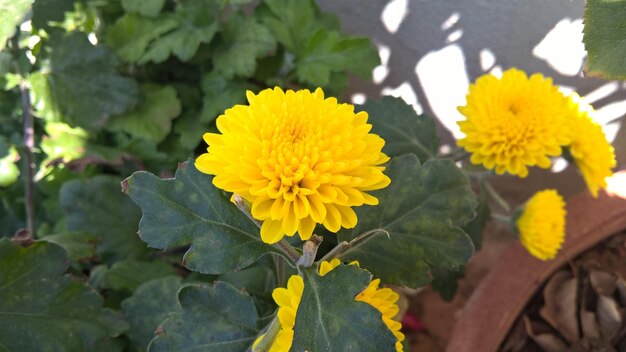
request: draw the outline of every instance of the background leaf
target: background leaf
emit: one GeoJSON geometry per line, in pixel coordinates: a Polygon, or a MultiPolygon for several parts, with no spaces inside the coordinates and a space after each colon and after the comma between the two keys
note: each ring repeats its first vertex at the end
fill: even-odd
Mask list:
{"type": "Polygon", "coordinates": [[[138,288],[131,297],[122,302],[122,310],[131,327],[126,334],[136,346],[138,350],[146,351],[149,343],[155,336],[155,332],[160,324],[174,312],[176,312],[180,309],[177,298],[178,291],[183,286],[181,278],[176,276],[169,276],[163,278],[152,280],[145,283],[138,288]]]}
{"type": "Polygon", "coordinates": [[[585,70],[588,75],[593,76],[600,76],[607,79],[626,79],[626,23],[623,18],[626,18],[626,0],[587,0],[586,5],[584,19],[584,32],[583,41],[588,54],[585,70]]]}
{"type": "Polygon", "coordinates": [[[122,6],[125,12],[132,13],[136,13],[148,17],[156,17],[161,11],[165,3],[165,0],[121,0],[122,6]]]}
{"type": "Polygon", "coordinates": [[[271,33],[266,27],[259,23],[252,17],[233,16],[230,20],[224,27],[221,33],[223,42],[216,50],[213,60],[216,69],[228,78],[235,76],[234,75],[247,77],[252,76],[256,68],[256,59],[268,55],[271,51],[275,50],[276,43],[271,33]]]}
{"type": "Polygon", "coordinates": [[[37,242],[26,248],[19,247],[7,239],[0,239],[0,345],[6,351],[40,351],[59,350],[74,351],[89,350],[99,341],[107,337],[116,337],[129,327],[122,318],[111,310],[102,308],[102,298],[94,291],[80,282],[63,275],[68,266],[64,250],[56,245],[44,242],[37,242]]]}
{"type": "Polygon", "coordinates": [[[230,202],[228,196],[213,186],[212,177],[199,172],[191,161],[178,167],[175,178],[163,180],[148,172],[137,172],[124,181],[125,191],[142,210],[143,214],[139,225],[141,238],[152,248],[167,249],[192,244],[185,255],[183,264],[190,269],[208,274],[220,274],[245,268],[267,253],[282,253],[278,249],[261,241],[258,228],[230,202]]]}
{"type": "Polygon", "coordinates": [[[152,141],[156,144],[162,141],[170,132],[172,125],[172,120],[180,114],[181,110],[181,104],[177,96],[176,90],[170,86],[160,86],[153,84],[146,84],[141,86],[141,91],[143,94],[143,99],[139,105],[133,110],[121,115],[114,116],[111,120],[107,128],[114,131],[123,131],[128,133],[135,138],[141,138],[152,141]]]}
{"type": "Polygon", "coordinates": [[[450,160],[429,160],[422,167],[414,154],[408,154],[391,160],[385,173],[392,179],[391,185],[384,189],[371,193],[381,201],[378,206],[367,206],[356,208],[359,223],[351,232],[345,231],[339,233],[339,241],[349,241],[361,234],[370,231],[377,231],[381,233],[346,251],[341,257],[346,263],[357,259],[362,266],[386,283],[415,287],[427,284],[431,278],[429,266],[434,265],[444,268],[455,268],[466,263],[474,253],[471,238],[460,228],[475,216],[476,197],[471,189],[467,176],[450,160]]]}
{"type": "Polygon", "coordinates": [[[103,271],[100,284],[102,288],[122,291],[124,290],[132,292],[141,285],[151,280],[173,275],[176,275],[175,269],[166,262],[157,260],[153,261],[140,261],[132,259],[128,259],[119,261],[113,264],[109,270],[103,271]]]}
{"type": "Polygon", "coordinates": [[[16,27],[21,24],[31,7],[32,0],[0,0],[0,50],[5,48],[7,40],[14,36],[16,27]]]}
{"type": "Polygon", "coordinates": [[[356,111],[366,111],[369,116],[368,123],[373,125],[372,132],[378,135],[386,141],[383,150],[388,156],[393,157],[411,153],[415,154],[422,163],[438,155],[439,141],[437,134],[435,119],[426,115],[417,115],[413,107],[400,98],[386,96],[379,100],[367,100],[365,104],[356,107],[356,111]]]}
{"type": "Polygon", "coordinates": [[[297,311],[292,349],[294,351],[394,351],[396,339],[392,333],[383,322],[381,313],[367,303],[355,301],[355,297],[369,285],[371,274],[353,265],[341,265],[322,277],[318,274],[316,268],[301,269],[304,281],[304,289],[300,304],[297,311]]]}
{"type": "Polygon", "coordinates": [[[37,0],[33,2],[32,11],[32,24],[35,28],[39,28],[47,30],[51,28],[49,24],[51,22],[63,22],[65,18],[65,14],[74,10],[74,0],[37,0]]]}
{"type": "MultiPolygon", "coordinates": [[[[115,24],[108,28],[106,32],[106,44],[113,48],[121,59],[128,62],[137,62],[142,58],[148,49],[149,45],[159,38],[163,34],[177,27],[179,22],[170,17],[160,17],[156,19],[145,18],[137,15],[128,14],[116,20],[115,24]]],[[[150,0],[145,3],[150,3],[150,0]]]]}
{"type": "Polygon", "coordinates": [[[67,232],[45,236],[40,240],[43,241],[53,243],[65,249],[69,258],[73,261],[77,261],[89,259],[96,256],[96,247],[98,240],[96,236],[83,232],[67,232]]]}
{"type": "Polygon", "coordinates": [[[44,110],[52,119],[66,122],[73,126],[78,126],[90,130],[98,130],[106,123],[111,115],[123,113],[135,105],[138,97],[138,91],[135,82],[118,74],[116,70],[117,61],[114,54],[103,46],[93,46],[82,33],[74,32],[65,36],[55,36],[50,39],[50,45],[53,49],[50,55],[50,63],[48,69],[35,73],[31,78],[31,83],[38,100],[44,105],[44,110]]]}
{"type": "Polygon", "coordinates": [[[247,293],[239,291],[231,285],[221,282],[216,282],[212,287],[196,285],[186,286],[179,291],[178,298],[181,310],[172,314],[159,328],[159,333],[149,345],[149,351],[153,352],[166,351],[176,351],[200,349],[204,351],[227,352],[231,351],[236,352],[244,351],[251,346],[259,331],[258,322],[258,316],[253,301],[247,293]]]}
{"type": "Polygon", "coordinates": [[[137,235],[137,224],[140,218],[140,210],[126,197],[120,191],[119,178],[111,176],[100,175],[86,180],[73,180],[65,183],[61,188],[60,203],[67,216],[67,228],[71,231],[82,231],[90,233],[99,238],[98,252],[103,260],[109,262],[126,258],[139,258],[144,256],[147,251],[145,244],[141,242],[137,235]]]}

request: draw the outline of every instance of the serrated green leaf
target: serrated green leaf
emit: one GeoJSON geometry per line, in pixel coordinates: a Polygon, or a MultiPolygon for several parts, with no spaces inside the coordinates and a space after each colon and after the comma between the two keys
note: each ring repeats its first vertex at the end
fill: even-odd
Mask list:
{"type": "Polygon", "coordinates": [[[155,332],[160,324],[173,313],[179,311],[177,296],[179,289],[183,286],[181,278],[176,276],[168,276],[168,277],[152,280],[145,283],[138,287],[131,297],[123,301],[121,305],[122,311],[124,315],[129,323],[130,327],[126,334],[139,350],[146,351],[150,342],[155,336],[155,332]]]}
{"type": "Polygon", "coordinates": [[[584,33],[583,40],[588,56],[585,70],[588,76],[599,76],[608,79],[617,79],[626,80],[626,20],[626,0],[587,0],[586,5],[584,19],[584,33]]]}
{"type": "Polygon", "coordinates": [[[135,138],[142,138],[151,141],[156,144],[164,140],[171,130],[172,126],[172,120],[180,114],[182,108],[175,89],[170,86],[160,86],[152,84],[146,84],[141,86],[141,90],[143,94],[143,99],[136,109],[121,115],[114,116],[106,127],[113,131],[123,131],[128,133],[135,138]]]}
{"type": "Polygon", "coordinates": [[[132,259],[117,261],[110,269],[104,272],[101,278],[100,287],[120,291],[126,290],[131,292],[141,285],[151,280],[160,278],[176,274],[175,270],[167,263],[163,261],[140,261],[132,259]]]}
{"type": "Polygon", "coordinates": [[[220,274],[245,268],[267,253],[283,253],[274,247],[261,241],[258,228],[229,201],[229,196],[217,189],[212,183],[212,177],[201,173],[196,169],[193,162],[187,162],[179,166],[174,179],[160,179],[149,172],[137,172],[123,182],[125,191],[135,203],[141,207],[143,214],[139,226],[141,238],[152,248],[167,249],[192,244],[184,258],[184,265],[192,270],[208,274],[220,274]]]}
{"type": "Polygon", "coordinates": [[[190,2],[179,3],[174,14],[171,18],[175,20],[178,24],[175,29],[162,36],[150,44],[149,48],[139,61],[140,65],[151,61],[157,63],[163,62],[172,55],[174,55],[183,62],[189,61],[195,54],[202,43],[209,44],[217,32],[218,28],[217,14],[219,13],[217,4],[200,1],[188,1],[190,2]]]}
{"type": "Polygon", "coordinates": [[[264,3],[269,10],[267,13],[261,12],[261,17],[264,24],[270,29],[276,40],[293,53],[299,53],[303,44],[310,38],[311,34],[323,27],[323,24],[316,20],[320,11],[314,1],[308,0],[265,0],[264,3]]]}
{"type": "Polygon", "coordinates": [[[324,86],[330,83],[330,77],[332,72],[350,71],[365,78],[371,76],[371,71],[375,66],[379,64],[379,58],[370,41],[365,38],[342,38],[338,32],[328,31],[323,28],[314,33],[297,56],[296,63],[296,73],[299,81],[310,84],[314,86],[324,86]]]}
{"type": "Polygon", "coordinates": [[[368,100],[364,105],[355,107],[357,111],[366,111],[369,116],[368,123],[373,124],[372,132],[382,137],[385,141],[384,151],[388,156],[393,157],[411,153],[415,154],[422,163],[436,156],[439,148],[439,141],[436,130],[436,124],[434,119],[426,115],[417,115],[414,109],[400,98],[386,96],[379,100],[368,100]]]}
{"type": "Polygon", "coordinates": [[[5,48],[7,40],[14,36],[16,29],[24,20],[31,7],[32,0],[0,0],[0,50],[5,48]]]}
{"type": "Polygon", "coordinates": [[[122,0],[122,6],[125,12],[132,13],[136,13],[148,17],[154,17],[158,16],[162,9],[165,3],[165,0],[122,0]]]}
{"type": "Polygon", "coordinates": [[[67,216],[67,228],[71,231],[84,231],[99,237],[98,252],[102,259],[107,262],[119,260],[123,258],[136,258],[144,256],[147,251],[146,245],[137,237],[137,224],[141,215],[140,211],[120,190],[120,180],[116,177],[101,175],[85,180],[74,180],[64,183],[60,192],[60,204],[67,216]]]}
{"type": "Polygon", "coordinates": [[[415,155],[410,154],[392,159],[387,168],[386,173],[392,180],[389,187],[371,193],[381,201],[379,205],[356,208],[359,223],[352,231],[343,231],[339,233],[339,241],[349,241],[366,232],[374,231],[378,234],[348,250],[340,257],[345,261],[357,260],[383,282],[414,287],[426,284],[430,281],[430,266],[438,266],[444,268],[455,268],[466,263],[471,257],[474,250],[471,239],[460,228],[475,216],[476,197],[472,191],[467,176],[450,160],[431,159],[422,166],[415,155]]]}
{"type": "Polygon", "coordinates": [[[66,122],[72,126],[78,126],[90,130],[96,130],[105,125],[111,115],[123,113],[135,105],[138,97],[138,90],[135,82],[118,74],[116,70],[117,61],[114,54],[103,46],[93,46],[82,33],[74,32],[65,36],[54,36],[50,41],[49,45],[52,50],[48,67],[31,76],[30,81],[38,102],[43,108],[43,113],[53,120],[66,122]]]}
{"type": "Polygon", "coordinates": [[[150,352],[196,350],[222,352],[237,352],[244,351],[251,346],[259,331],[257,311],[251,298],[247,293],[238,290],[229,284],[217,281],[212,287],[197,285],[185,286],[179,291],[178,300],[181,307],[180,311],[174,313],[160,326],[158,335],[151,342],[148,348],[150,352]]]}
{"type": "Polygon", "coordinates": [[[96,247],[98,240],[96,236],[83,232],[66,232],[63,233],[48,235],[42,238],[41,241],[53,243],[65,249],[69,258],[73,261],[78,261],[96,257],[96,247]]]}
{"type": "Polygon", "coordinates": [[[341,265],[324,276],[320,276],[315,268],[301,269],[304,283],[304,289],[300,303],[298,307],[294,329],[294,337],[291,351],[395,351],[396,338],[383,322],[381,313],[369,304],[355,300],[356,296],[367,287],[371,279],[371,274],[353,265],[341,265]]]}
{"type": "Polygon", "coordinates": [[[52,22],[64,22],[66,12],[72,12],[74,9],[74,0],[37,0],[33,2],[32,10],[33,14],[31,19],[33,27],[47,30],[50,28],[49,23],[52,22]]]}
{"type": "Polygon", "coordinates": [[[177,27],[178,23],[174,18],[163,16],[156,19],[145,18],[137,15],[127,14],[116,21],[114,25],[106,29],[106,44],[115,50],[117,54],[122,60],[133,63],[138,61],[143,57],[151,43],[156,40],[163,34],[177,27]]]}
{"type": "Polygon", "coordinates": [[[21,248],[7,239],[0,239],[0,346],[7,351],[78,351],[89,350],[99,341],[107,337],[116,337],[129,327],[120,316],[111,310],[102,308],[102,298],[92,289],[80,282],[63,275],[69,266],[63,249],[53,244],[42,242],[37,242],[26,248],[21,248]]]}
{"type": "Polygon", "coordinates": [[[276,43],[270,31],[263,25],[259,23],[252,17],[244,18],[240,16],[233,16],[225,25],[221,33],[223,39],[223,43],[216,50],[213,60],[216,69],[225,76],[229,78],[235,76],[249,77],[253,75],[256,70],[256,59],[267,55],[276,48],[276,43]]]}

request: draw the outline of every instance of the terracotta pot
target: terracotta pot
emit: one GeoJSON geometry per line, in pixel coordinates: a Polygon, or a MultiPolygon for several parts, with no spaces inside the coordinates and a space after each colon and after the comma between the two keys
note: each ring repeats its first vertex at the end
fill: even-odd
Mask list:
{"type": "Polygon", "coordinates": [[[497,351],[506,336],[522,310],[544,281],[557,269],[569,260],[610,236],[626,229],[626,172],[622,171],[611,178],[607,192],[602,192],[596,200],[587,191],[568,200],[567,211],[566,240],[561,250],[555,259],[547,262],[540,261],[529,255],[525,249],[517,242],[504,252],[490,273],[483,279],[470,298],[462,312],[453,332],[446,351],[451,352],[488,352],[497,351]]]}

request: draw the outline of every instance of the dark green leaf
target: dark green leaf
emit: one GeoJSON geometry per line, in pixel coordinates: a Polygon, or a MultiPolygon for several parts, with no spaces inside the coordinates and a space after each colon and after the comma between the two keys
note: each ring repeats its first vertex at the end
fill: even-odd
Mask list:
{"type": "Polygon", "coordinates": [[[216,69],[227,77],[238,76],[249,77],[254,74],[256,67],[256,59],[268,55],[271,51],[275,50],[276,43],[270,31],[263,25],[259,23],[252,17],[244,18],[240,16],[233,16],[225,25],[221,33],[223,38],[223,42],[221,46],[217,48],[213,60],[216,69]]]}
{"type": "Polygon", "coordinates": [[[323,28],[323,24],[316,20],[320,12],[314,1],[310,0],[265,0],[264,3],[270,11],[262,15],[263,23],[269,28],[276,39],[280,43],[293,53],[299,53],[304,43],[310,38],[311,34],[323,28]]]}
{"type": "Polygon", "coordinates": [[[141,207],[143,214],[139,225],[141,238],[152,248],[167,249],[191,244],[189,251],[185,254],[184,265],[192,270],[210,274],[220,274],[245,268],[267,253],[282,253],[274,247],[261,241],[258,228],[230,202],[228,196],[213,186],[212,177],[199,172],[191,161],[180,165],[174,179],[160,179],[155,175],[145,172],[137,172],[124,181],[125,192],[141,207]]]}
{"type": "Polygon", "coordinates": [[[151,280],[177,274],[175,271],[167,262],[155,260],[150,262],[129,259],[116,262],[110,269],[104,272],[100,286],[105,289],[133,291],[142,284],[151,280]]]}
{"type": "Polygon", "coordinates": [[[208,44],[212,40],[218,29],[218,24],[216,15],[219,13],[216,3],[208,3],[201,1],[187,1],[189,2],[179,3],[174,14],[171,18],[175,20],[178,24],[175,29],[152,42],[148,50],[139,61],[140,65],[151,61],[157,63],[165,61],[169,56],[174,55],[180,60],[185,62],[190,60],[195,54],[202,43],[208,44]]]}
{"type": "Polygon", "coordinates": [[[53,119],[67,122],[73,126],[78,126],[95,131],[105,125],[111,115],[123,113],[134,106],[137,102],[138,94],[137,86],[133,80],[123,77],[116,72],[117,59],[105,46],[93,46],[82,33],[74,32],[66,36],[52,38],[49,44],[52,49],[49,67],[31,76],[31,83],[40,105],[44,106],[44,113],[53,119]]]}
{"type": "Polygon", "coordinates": [[[395,351],[396,338],[383,322],[381,313],[369,304],[355,300],[356,296],[368,286],[371,278],[371,274],[353,265],[341,265],[322,277],[318,274],[315,268],[301,269],[304,280],[304,290],[297,312],[292,349],[294,351],[395,351]]]}
{"type": "Polygon", "coordinates": [[[488,206],[485,193],[482,191],[478,198],[478,205],[476,209],[476,216],[469,222],[464,226],[463,225],[463,230],[469,235],[472,240],[476,252],[482,248],[482,241],[483,231],[487,222],[491,219],[491,212],[488,206]]]}
{"type": "Polygon", "coordinates": [[[136,62],[141,59],[148,49],[149,44],[156,40],[163,34],[177,27],[179,22],[170,17],[160,17],[157,19],[146,18],[136,15],[129,14],[119,18],[115,24],[107,29],[106,34],[106,44],[113,48],[121,59],[128,62],[136,62]]]}
{"type": "Polygon", "coordinates": [[[365,38],[342,38],[339,33],[321,29],[314,33],[301,52],[297,57],[296,64],[296,73],[299,81],[303,82],[316,86],[324,86],[330,83],[331,72],[351,71],[365,78],[371,76],[371,71],[375,66],[379,64],[379,58],[370,41],[365,38]]]}
{"type": "Polygon", "coordinates": [[[124,131],[136,138],[142,138],[151,141],[155,144],[159,143],[171,132],[172,120],[180,114],[181,110],[181,104],[177,96],[176,90],[170,86],[160,86],[152,84],[146,84],[140,87],[143,94],[143,100],[134,110],[121,115],[114,116],[110,121],[106,128],[115,131],[124,131]]]}
{"type": "Polygon", "coordinates": [[[0,50],[5,48],[7,40],[14,36],[17,25],[18,26],[22,23],[31,7],[32,0],[0,0],[0,50]]]}
{"type": "Polygon", "coordinates": [[[124,10],[129,13],[136,13],[148,17],[154,17],[158,16],[162,9],[165,3],[165,0],[122,0],[122,6],[124,10]]]}
{"type": "Polygon", "coordinates": [[[584,34],[583,39],[588,55],[585,71],[589,76],[599,76],[608,79],[626,79],[626,20],[626,0],[587,0],[584,18],[584,34]]]}
{"type": "Polygon", "coordinates": [[[447,269],[434,266],[432,269],[432,273],[433,279],[431,285],[434,290],[438,291],[442,298],[446,301],[451,301],[454,297],[456,293],[458,286],[458,281],[464,277],[465,273],[465,268],[466,267],[462,266],[456,269],[447,269]]]}
{"type": "Polygon", "coordinates": [[[3,238],[0,242],[0,346],[7,351],[81,351],[90,350],[98,341],[108,337],[116,337],[129,327],[119,315],[108,309],[102,309],[102,298],[92,289],[82,283],[63,275],[69,266],[63,249],[53,244],[42,242],[35,243],[27,248],[22,248],[3,238]]]}
{"type": "Polygon", "coordinates": [[[376,134],[383,138],[386,142],[383,151],[391,157],[394,157],[409,153],[415,154],[421,162],[425,162],[430,159],[436,156],[439,148],[439,140],[436,131],[436,124],[434,119],[426,115],[417,115],[414,109],[400,98],[386,96],[379,100],[369,100],[362,106],[358,106],[356,110],[361,111],[366,111],[369,116],[368,122],[373,125],[372,133],[376,134]]]}
{"type": "Polygon", "coordinates": [[[383,282],[414,287],[426,284],[430,281],[429,266],[438,266],[444,268],[455,268],[466,263],[471,257],[474,250],[471,239],[460,228],[475,216],[476,197],[472,191],[467,176],[450,160],[432,159],[421,166],[416,156],[411,154],[392,159],[385,172],[391,179],[391,185],[384,189],[371,193],[381,201],[377,206],[360,207],[356,209],[359,222],[351,232],[344,231],[339,234],[339,240],[349,241],[366,232],[375,231],[376,235],[349,250],[342,255],[343,261],[357,260],[383,282]]]}
{"type": "Polygon", "coordinates": [[[225,110],[237,104],[244,104],[246,101],[246,91],[254,88],[254,86],[244,80],[228,79],[213,71],[202,79],[202,88],[204,95],[202,115],[202,121],[207,122],[213,121],[218,115],[224,113],[225,110]]]}
{"type": "Polygon", "coordinates": [[[37,0],[33,2],[32,10],[33,14],[31,20],[34,27],[47,30],[50,28],[49,23],[52,22],[64,22],[66,12],[72,12],[74,9],[74,0],[37,0]]]}
{"type": "Polygon", "coordinates": [[[179,307],[177,297],[177,293],[182,286],[181,277],[170,276],[164,278],[152,280],[143,284],[134,292],[133,296],[127,299],[122,302],[122,311],[130,325],[130,329],[126,334],[140,351],[146,351],[149,343],[155,336],[155,332],[160,324],[172,313],[179,311],[179,307]]]}
{"type": "Polygon", "coordinates": [[[152,341],[149,346],[150,352],[196,350],[222,352],[239,352],[244,351],[251,346],[259,331],[258,322],[258,315],[252,300],[247,293],[239,291],[231,285],[221,282],[217,282],[211,287],[196,285],[183,287],[179,292],[178,298],[181,308],[180,312],[175,312],[160,326],[158,335],[152,341]]]}
{"type": "Polygon", "coordinates": [[[137,236],[137,226],[140,216],[140,210],[126,197],[120,191],[120,180],[116,177],[100,175],[86,180],[72,180],[63,185],[60,192],[60,203],[67,216],[67,228],[71,231],[84,231],[97,236],[99,240],[98,252],[104,261],[113,261],[125,258],[143,257],[147,250],[146,246],[137,236]]]}
{"type": "Polygon", "coordinates": [[[98,240],[96,236],[83,232],[65,232],[67,233],[62,233],[45,236],[41,240],[59,245],[65,249],[69,258],[74,261],[78,261],[96,257],[96,247],[98,240]]]}

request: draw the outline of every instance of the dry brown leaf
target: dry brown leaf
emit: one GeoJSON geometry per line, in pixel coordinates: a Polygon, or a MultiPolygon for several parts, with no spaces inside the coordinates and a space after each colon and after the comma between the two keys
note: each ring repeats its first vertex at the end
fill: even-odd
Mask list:
{"type": "Polygon", "coordinates": [[[526,331],[529,337],[546,352],[563,352],[567,350],[567,345],[559,337],[552,333],[550,331],[549,327],[539,322],[534,322],[529,319],[528,316],[524,316],[524,320],[526,331]]]}
{"type": "Polygon", "coordinates": [[[597,316],[601,334],[605,339],[610,340],[618,333],[622,325],[622,321],[623,321],[619,305],[612,297],[601,295],[598,296],[597,311],[597,316]]]}
{"type": "Polygon", "coordinates": [[[546,285],[543,292],[545,305],[539,311],[540,316],[554,328],[560,332],[571,344],[579,339],[579,332],[577,314],[577,281],[569,271],[559,271],[553,275],[546,285]]]}
{"type": "Polygon", "coordinates": [[[616,288],[616,277],[612,274],[604,271],[596,270],[592,270],[589,274],[589,278],[593,289],[596,294],[609,296],[612,295],[616,288]]]}

